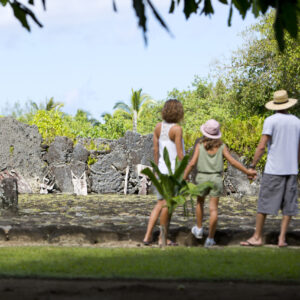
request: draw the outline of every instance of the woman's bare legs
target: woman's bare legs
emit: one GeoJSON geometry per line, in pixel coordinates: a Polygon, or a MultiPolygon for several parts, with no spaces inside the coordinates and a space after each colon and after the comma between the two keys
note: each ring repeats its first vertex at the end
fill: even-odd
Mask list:
{"type": "Polygon", "coordinates": [[[199,228],[203,227],[202,226],[204,211],[204,203],[205,197],[201,197],[199,196],[197,197],[196,212],[196,219],[197,227],[199,228]]]}
{"type": "Polygon", "coordinates": [[[166,201],[164,200],[158,200],[157,204],[155,206],[152,211],[149,219],[146,233],[143,241],[146,242],[151,242],[152,240],[152,231],[161,212],[163,207],[166,206],[166,201]]]}
{"type": "Polygon", "coordinates": [[[219,197],[211,197],[210,199],[209,208],[210,212],[209,227],[209,231],[208,238],[209,238],[213,239],[216,231],[217,222],[218,218],[218,207],[219,197]]]}
{"type": "MultiPolygon", "coordinates": [[[[166,206],[162,207],[160,217],[160,226],[162,226],[164,227],[164,231],[166,240],[166,243],[169,244],[170,242],[171,241],[167,240],[168,228],[169,217],[168,208],[165,203],[165,205],[166,206]]],[[[160,234],[159,239],[159,245],[162,245],[162,237],[160,234]]]]}

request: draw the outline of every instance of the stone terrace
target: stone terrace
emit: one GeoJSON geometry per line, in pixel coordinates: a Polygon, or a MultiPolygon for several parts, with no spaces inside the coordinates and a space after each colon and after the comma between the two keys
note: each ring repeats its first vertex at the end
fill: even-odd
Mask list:
{"type": "MultiPolygon", "coordinates": [[[[48,195],[28,194],[19,196],[19,214],[15,216],[7,216],[3,210],[0,220],[0,245],[4,246],[13,243],[30,243],[70,245],[91,245],[100,246],[110,242],[121,245],[126,241],[139,245],[145,232],[150,213],[156,201],[154,196],[124,195],[111,194],[107,195],[94,195],[82,196],[55,194],[48,195]]],[[[216,240],[219,245],[235,245],[252,234],[255,223],[256,203],[256,197],[246,197],[239,199],[231,197],[225,197],[220,199],[219,212],[219,219],[216,240]]],[[[198,241],[190,234],[190,228],[194,225],[195,219],[193,215],[193,209],[189,208],[189,217],[184,217],[183,208],[179,207],[173,215],[170,228],[171,239],[176,240],[180,245],[197,246],[203,244],[203,240],[198,241]]],[[[264,234],[266,244],[276,244],[280,223],[280,216],[276,217],[269,217],[266,222],[264,234]]],[[[292,219],[287,238],[287,242],[292,245],[300,245],[300,216],[292,219]]],[[[208,223],[208,200],[206,204],[205,232],[207,233],[208,223]]],[[[158,236],[158,226],[154,231],[154,241],[158,236]]]]}

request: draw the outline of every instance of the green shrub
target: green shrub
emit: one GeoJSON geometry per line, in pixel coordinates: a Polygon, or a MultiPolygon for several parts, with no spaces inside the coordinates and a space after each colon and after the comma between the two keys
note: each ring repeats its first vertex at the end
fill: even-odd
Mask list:
{"type": "MultiPolygon", "coordinates": [[[[261,137],[263,126],[264,118],[259,116],[252,116],[246,120],[234,119],[228,120],[222,127],[223,140],[229,148],[238,154],[238,155],[246,157],[247,163],[251,162],[254,156],[255,151],[261,137]]],[[[259,162],[258,167],[262,168],[265,164],[266,160],[266,153],[259,162]]]]}
{"type": "Polygon", "coordinates": [[[47,110],[38,110],[28,124],[37,126],[41,135],[43,139],[46,144],[50,144],[54,140],[56,136],[65,136],[70,138],[74,141],[75,137],[67,123],[64,122],[63,117],[63,112],[56,110],[45,111],[47,110]]]}

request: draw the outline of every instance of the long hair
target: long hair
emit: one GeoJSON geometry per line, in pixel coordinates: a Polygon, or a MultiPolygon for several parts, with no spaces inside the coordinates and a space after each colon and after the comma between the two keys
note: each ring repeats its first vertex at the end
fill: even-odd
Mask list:
{"type": "Polygon", "coordinates": [[[204,144],[204,146],[206,150],[210,150],[214,148],[219,148],[223,143],[224,142],[220,139],[212,139],[204,136],[199,142],[204,144]]]}

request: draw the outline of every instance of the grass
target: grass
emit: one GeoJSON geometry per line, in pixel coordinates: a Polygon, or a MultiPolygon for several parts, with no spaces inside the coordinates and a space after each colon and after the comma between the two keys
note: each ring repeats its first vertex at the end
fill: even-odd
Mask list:
{"type": "Polygon", "coordinates": [[[300,249],[250,248],[233,247],[214,249],[177,247],[163,250],[156,248],[130,248],[80,248],[52,247],[2,247],[0,251],[0,276],[33,277],[78,278],[99,278],[103,279],[112,278],[175,279],[216,280],[276,281],[300,281],[300,249]]]}

